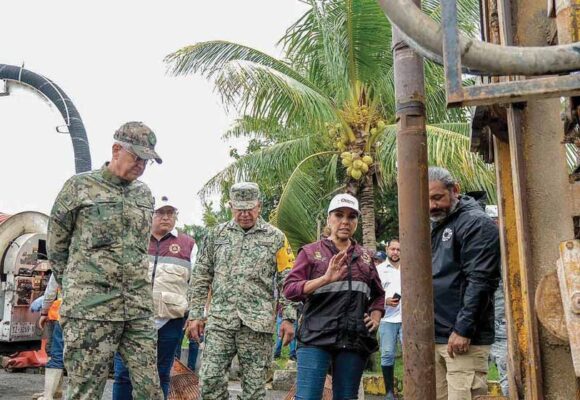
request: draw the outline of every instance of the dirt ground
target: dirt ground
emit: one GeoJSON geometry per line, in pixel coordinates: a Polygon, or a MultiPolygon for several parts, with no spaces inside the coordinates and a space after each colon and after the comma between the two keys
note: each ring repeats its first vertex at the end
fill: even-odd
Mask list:
{"type": "MultiPolygon", "coordinates": [[[[43,391],[44,374],[32,373],[15,372],[9,373],[0,369],[0,399],[5,400],[31,400],[33,394],[43,391]]],[[[237,394],[241,394],[241,390],[239,382],[234,381],[229,384],[230,399],[235,399],[237,394]]],[[[282,400],[287,393],[277,391],[268,391],[267,396],[267,400],[282,400]]],[[[102,400],[110,400],[112,397],[112,379],[107,382],[104,394],[102,400]]],[[[377,396],[366,396],[366,400],[377,400],[382,398],[377,396]]]]}

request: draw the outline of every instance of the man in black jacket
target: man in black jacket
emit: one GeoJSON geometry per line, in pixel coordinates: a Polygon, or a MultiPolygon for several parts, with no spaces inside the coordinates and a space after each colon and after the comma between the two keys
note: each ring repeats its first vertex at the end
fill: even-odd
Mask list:
{"type": "Polygon", "coordinates": [[[498,228],[486,214],[481,205],[471,197],[459,195],[459,186],[447,170],[437,167],[429,167],[429,192],[430,206],[433,286],[434,294],[437,395],[437,400],[469,400],[476,396],[487,394],[487,374],[490,346],[494,341],[494,313],[493,296],[498,284],[500,269],[500,253],[498,228]]]}

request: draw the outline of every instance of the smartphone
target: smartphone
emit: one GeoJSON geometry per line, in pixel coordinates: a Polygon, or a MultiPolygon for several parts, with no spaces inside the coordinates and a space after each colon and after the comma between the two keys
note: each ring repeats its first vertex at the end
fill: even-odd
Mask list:
{"type": "Polygon", "coordinates": [[[393,296],[394,301],[395,300],[399,300],[401,299],[401,295],[399,293],[395,293],[393,296]]]}

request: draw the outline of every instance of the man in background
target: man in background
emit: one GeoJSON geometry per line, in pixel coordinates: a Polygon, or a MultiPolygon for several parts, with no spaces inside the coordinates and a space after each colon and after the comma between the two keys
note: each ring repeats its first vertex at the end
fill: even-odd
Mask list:
{"type": "MultiPolygon", "coordinates": [[[[188,304],[187,294],[192,265],[195,261],[197,249],[194,239],[183,233],[179,233],[175,227],[178,215],[178,210],[175,204],[166,196],[162,196],[156,199],[149,245],[149,274],[153,291],[154,311],[155,324],[157,329],[157,365],[161,387],[165,398],[169,397],[170,373],[173,363],[176,349],[181,346],[181,340],[188,304]]],[[[115,378],[113,389],[113,400],[132,400],[132,386],[130,374],[118,352],[115,356],[114,372],[115,378]]]]}
{"type": "Polygon", "coordinates": [[[459,185],[446,169],[438,167],[430,167],[428,172],[431,231],[433,288],[434,302],[437,400],[469,400],[477,396],[487,394],[487,376],[490,347],[494,340],[494,316],[493,297],[498,285],[500,266],[499,232],[497,227],[478,202],[469,196],[459,195],[459,185]]]}
{"type": "Polygon", "coordinates": [[[393,238],[387,244],[385,248],[386,250],[387,260],[376,267],[385,293],[385,314],[381,320],[379,329],[381,358],[381,366],[387,395],[386,400],[394,400],[394,367],[397,348],[397,343],[401,342],[402,334],[401,297],[400,250],[400,244],[398,238],[393,238]]]}

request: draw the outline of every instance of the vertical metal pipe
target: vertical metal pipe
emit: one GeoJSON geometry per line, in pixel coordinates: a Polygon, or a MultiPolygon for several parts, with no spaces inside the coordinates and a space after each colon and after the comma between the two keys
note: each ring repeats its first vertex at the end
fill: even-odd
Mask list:
{"type": "MultiPolygon", "coordinates": [[[[406,400],[428,400],[435,399],[434,319],[429,216],[428,206],[427,159],[427,142],[425,122],[425,101],[423,59],[413,52],[402,39],[396,28],[393,26],[393,45],[397,122],[398,194],[401,253],[402,265],[402,287],[403,297],[402,304],[403,330],[405,334],[403,353],[404,365],[404,391],[406,400]]],[[[415,0],[419,5],[421,0],[415,0]]]]}

